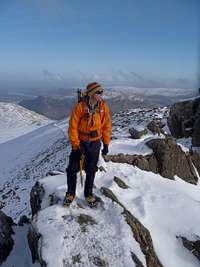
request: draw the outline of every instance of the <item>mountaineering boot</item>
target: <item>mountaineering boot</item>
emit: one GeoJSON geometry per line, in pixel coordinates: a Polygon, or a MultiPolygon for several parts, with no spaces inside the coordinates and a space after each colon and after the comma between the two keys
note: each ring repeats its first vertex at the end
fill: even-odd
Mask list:
{"type": "Polygon", "coordinates": [[[63,206],[65,207],[69,207],[72,202],[74,201],[75,197],[75,195],[74,194],[66,193],[66,194],[63,201],[63,206]]]}
{"type": "Polygon", "coordinates": [[[91,195],[87,197],[86,196],[86,200],[89,206],[92,208],[97,206],[98,202],[96,197],[92,195],[91,195]]]}

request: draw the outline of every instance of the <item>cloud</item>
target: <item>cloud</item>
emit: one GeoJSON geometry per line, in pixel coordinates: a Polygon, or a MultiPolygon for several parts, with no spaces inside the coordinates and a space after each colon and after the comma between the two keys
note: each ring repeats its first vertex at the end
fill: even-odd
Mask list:
{"type": "Polygon", "coordinates": [[[44,79],[54,81],[62,81],[63,79],[62,75],[61,74],[49,72],[48,70],[43,70],[43,75],[44,79]]]}
{"type": "Polygon", "coordinates": [[[200,87],[197,83],[197,79],[191,79],[182,77],[172,78],[168,78],[166,79],[157,77],[151,78],[145,76],[134,71],[127,71],[122,69],[105,72],[85,72],[78,70],[71,72],[66,73],[52,72],[45,68],[42,72],[33,74],[27,73],[17,73],[19,74],[4,73],[0,72],[1,87],[14,87],[19,85],[21,87],[28,87],[32,86],[44,88],[48,85],[48,88],[69,87],[79,87],[84,88],[88,82],[96,81],[107,87],[118,86],[130,86],[142,88],[173,88],[194,89],[200,87]]]}

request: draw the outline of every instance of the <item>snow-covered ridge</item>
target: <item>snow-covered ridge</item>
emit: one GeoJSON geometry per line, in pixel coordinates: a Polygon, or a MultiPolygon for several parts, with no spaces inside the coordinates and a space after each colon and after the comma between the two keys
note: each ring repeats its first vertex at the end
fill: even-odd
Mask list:
{"type": "Polygon", "coordinates": [[[169,96],[173,96],[171,97],[178,96],[195,96],[197,95],[197,91],[196,89],[192,89],[174,88],[141,88],[129,86],[115,86],[111,88],[111,91],[115,92],[119,94],[133,94],[150,95],[148,96],[152,95],[169,96]]]}
{"type": "Polygon", "coordinates": [[[0,143],[3,143],[27,133],[32,131],[40,127],[48,124],[52,121],[43,116],[36,113],[13,103],[8,103],[0,102],[0,143]]]}

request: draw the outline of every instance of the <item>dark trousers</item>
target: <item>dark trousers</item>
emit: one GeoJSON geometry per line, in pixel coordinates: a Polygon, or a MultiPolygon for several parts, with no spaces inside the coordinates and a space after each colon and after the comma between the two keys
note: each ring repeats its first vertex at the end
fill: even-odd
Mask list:
{"type": "MultiPolygon", "coordinates": [[[[84,154],[85,158],[84,167],[86,174],[86,179],[84,189],[84,196],[87,197],[91,195],[92,195],[93,184],[94,184],[95,173],[98,169],[97,164],[99,157],[99,155],[101,144],[100,140],[96,141],[90,142],[81,141],[81,145],[84,149],[84,154]]],[[[80,170],[80,159],[75,158],[73,157],[73,153],[71,153],[69,159],[69,164],[66,170],[67,174],[67,184],[68,188],[67,193],[74,194],[75,194],[76,190],[77,174],[80,170]]]]}

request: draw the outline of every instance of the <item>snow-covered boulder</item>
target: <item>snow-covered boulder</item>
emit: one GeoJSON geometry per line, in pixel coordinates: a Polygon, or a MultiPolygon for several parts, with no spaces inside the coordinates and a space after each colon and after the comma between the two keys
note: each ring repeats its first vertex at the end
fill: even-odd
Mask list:
{"type": "Polygon", "coordinates": [[[174,179],[175,174],[176,175],[187,182],[194,184],[196,184],[198,180],[195,170],[192,164],[191,157],[184,152],[179,145],[177,145],[174,139],[169,137],[168,138],[162,139],[153,139],[147,142],[147,144],[153,151],[158,164],[158,168],[159,172],[162,176],[170,179],[174,179]]]}
{"type": "Polygon", "coordinates": [[[191,158],[191,155],[184,152],[179,145],[176,144],[175,140],[171,137],[167,137],[164,139],[152,139],[146,142],[147,146],[153,150],[153,154],[149,155],[131,155],[122,153],[114,155],[107,155],[104,157],[105,161],[109,161],[121,163],[127,163],[138,167],[142,170],[150,171],[161,174],[164,178],[173,179],[176,175],[187,182],[194,184],[197,184],[198,178],[195,170],[193,164],[194,164],[200,175],[200,170],[199,159],[198,154],[194,154],[191,158]]]}
{"type": "Polygon", "coordinates": [[[2,262],[6,260],[12,249],[14,244],[14,242],[12,238],[12,234],[14,234],[13,229],[12,231],[13,222],[12,218],[6,215],[1,211],[0,212],[0,266],[2,262]]]}

